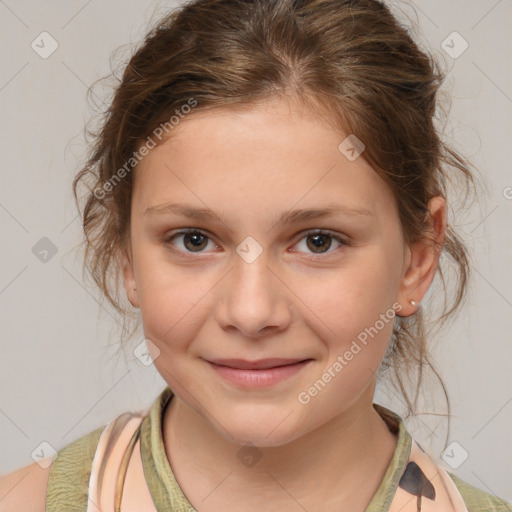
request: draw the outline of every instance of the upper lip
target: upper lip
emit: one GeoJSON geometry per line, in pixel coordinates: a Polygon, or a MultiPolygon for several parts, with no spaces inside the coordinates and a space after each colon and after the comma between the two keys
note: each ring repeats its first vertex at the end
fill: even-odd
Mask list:
{"type": "Polygon", "coordinates": [[[211,363],[218,365],[226,366],[239,369],[265,369],[292,364],[304,361],[307,359],[295,358],[294,359],[288,358],[270,358],[266,359],[262,359],[253,361],[249,361],[241,359],[215,359],[207,360],[211,363]]]}

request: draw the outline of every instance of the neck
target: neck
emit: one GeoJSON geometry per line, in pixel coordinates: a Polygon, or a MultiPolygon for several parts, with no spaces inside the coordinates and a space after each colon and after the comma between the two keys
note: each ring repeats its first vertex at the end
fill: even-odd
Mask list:
{"type": "Polygon", "coordinates": [[[224,494],[233,503],[237,492],[246,499],[260,499],[264,504],[276,499],[276,495],[297,496],[299,501],[309,510],[305,503],[325,503],[328,498],[336,497],[337,503],[350,504],[357,510],[367,504],[377,489],[389,464],[396,446],[396,439],[372,405],[374,386],[367,388],[349,408],[320,427],[284,445],[272,447],[253,448],[240,452],[243,447],[222,437],[205,419],[174,395],[164,413],[163,434],[167,457],[179,485],[195,507],[225,480],[213,498],[221,501],[224,494]],[[245,459],[241,462],[242,454],[259,459],[245,459]]]}

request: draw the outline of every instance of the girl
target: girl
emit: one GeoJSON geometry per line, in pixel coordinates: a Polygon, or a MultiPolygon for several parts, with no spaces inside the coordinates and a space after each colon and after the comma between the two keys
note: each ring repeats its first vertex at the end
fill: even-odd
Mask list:
{"type": "Polygon", "coordinates": [[[465,160],[441,141],[434,125],[436,95],[443,78],[434,61],[421,51],[383,3],[373,0],[196,0],[183,5],[158,24],[129,62],[86,166],[75,178],[75,198],[82,182],[90,188],[83,211],[87,262],[94,278],[112,304],[123,312],[122,301],[110,278],[120,276],[130,305],[140,310],[149,356],[168,385],[147,411],[124,414],[63,448],[46,470],[34,467],[5,504],[5,510],[90,511],[395,511],[512,511],[511,505],[464,482],[440,466],[412,439],[399,415],[373,402],[378,373],[393,367],[406,404],[415,409],[407,375],[429,362],[421,302],[439,270],[441,253],[450,255],[459,268],[458,296],[441,318],[450,317],[463,300],[468,270],[466,247],[447,222],[446,178],[455,171],[471,185],[473,176],[465,160]]]}

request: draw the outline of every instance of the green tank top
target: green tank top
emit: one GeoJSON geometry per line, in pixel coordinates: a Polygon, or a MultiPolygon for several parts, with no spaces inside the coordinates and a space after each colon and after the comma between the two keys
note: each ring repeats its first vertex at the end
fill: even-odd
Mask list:
{"type": "MultiPolygon", "coordinates": [[[[162,426],[163,412],[173,395],[172,390],[167,386],[157,398],[142,421],[140,428],[140,446],[143,469],[151,496],[158,512],[194,512],[195,510],[183,493],[174,476],[167,458],[162,437],[162,426]]],[[[46,499],[46,512],[81,511],[86,512],[92,463],[104,425],[71,443],[59,450],[50,470],[46,499]]],[[[397,446],[382,481],[365,512],[386,512],[389,508],[395,492],[404,473],[410,452],[412,439],[405,426],[401,417],[378,403],[373,406],[384,420],[392,432],[397,435],[397,446]]],[[[448,472],[462,497],[469,512],[512,512],[512,504],[479,489],[460,479],[452,473],[448,472]]]]}

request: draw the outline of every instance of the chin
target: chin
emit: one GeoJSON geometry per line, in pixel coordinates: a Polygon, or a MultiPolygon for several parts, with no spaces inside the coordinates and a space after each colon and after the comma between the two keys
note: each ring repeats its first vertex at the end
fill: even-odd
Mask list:
{"type": "Polygon", "coordinates": [[[258,447],[275,447],[284,445],[291,442],[304,434],[303,428],[297,421],[293,414],[283,414],[282,410],[277,412],[274,410],[270,411],[266,414],[261,410],[255,410],[253,409],[251,413],[246,415],[232,411],[226,416],[230,420],[222,425],[226,430],[221,429],[217,432],[227,440],[240,445],[252,445],[258,447]]]}

